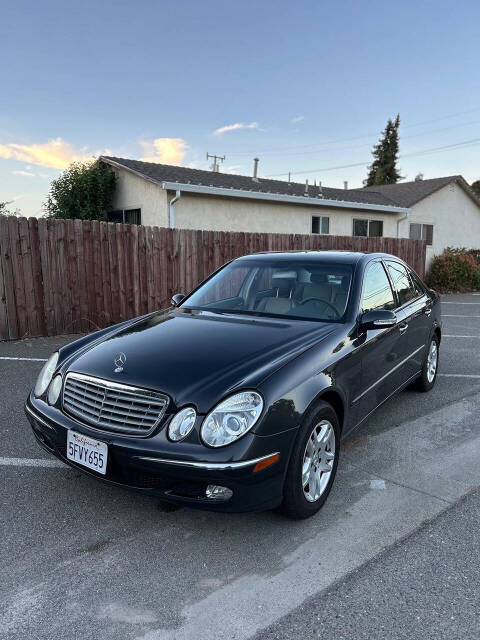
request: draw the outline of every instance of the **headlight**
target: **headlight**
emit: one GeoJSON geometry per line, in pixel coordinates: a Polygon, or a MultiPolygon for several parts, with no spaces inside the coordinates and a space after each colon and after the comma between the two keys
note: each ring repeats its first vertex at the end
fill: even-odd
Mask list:
{"type": "Polygon", "coordinates": [[[60,395],[62,387],[62,375],[56,375],[50,384],[47,397],[49,405],[54,405],[57,401],[60,395]]]}
{"type": "Polygon", "coordinates": [[[196,411],[191,407],[187,407],[176,414],[171,421],[168,428],[168,435],[171,440],[177,442],[186,438],[193,428],[196,420],[196,411]]]}
{"type": "Polygon", "coordinates": [[[34,388],[34,393],[36,397],[42,396],[50,383],[54,373],[57,366],[59,355],[57,351],[50,357],[41,370],[34,388]]]}
{"type": "Polygon", "coordinates": [[[262,397],[258,393],[251,391],[246,391],[234,395],[217,405],[205,419],[201,428],[201,437],[204,443],[212,447],[219,447],[227,445],[233,442],[250,430],[257,421],[263,409],[263,402],[262,397]]]}

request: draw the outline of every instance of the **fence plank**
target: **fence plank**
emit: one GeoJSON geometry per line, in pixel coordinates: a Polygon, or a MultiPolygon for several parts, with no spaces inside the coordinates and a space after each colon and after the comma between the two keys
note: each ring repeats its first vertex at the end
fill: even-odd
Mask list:
{"type": "MultiPolygon", "coordinates": [[[[8,255],[9,248],[8,231],[5,217],[0,216],[0,339],[5,340],[16,334],[16,328],[10,328],[9,323],[14,321],[13,317],[9,314],[9,299],[11,286],[9,288],[7,279],[9,270],[7,267],[8,255]]],[[[9,285],[12,285],[12,280],[9,285]]],[[[14,310],[14,301],[13,308],[14,310]]]]}
{"type": "Polygon", "coordinates": [[[19,232],[20,229],[19,220],[11,216],[8,220],[8,229],[10,244],[10,259],[12,270],[12,274],[15,284],[15,300],[19,337],[23,337],[28,335],[28,324],[25,289],[25,282],[23,270],[23,265],[21,253],[21,246],[19,232]]]}
{"type": "Polygon", "coordinates": [[[107,223],[107,232],[108,250],[109,256],[108,260],[110,269],[111,308],[111,315],[112,321],[114,321],[121,318],[120,305],[119,282],[120,278],[119,269],[119,262],[117,249],[116,230],[116,225],[113,223],[107,223]]]}

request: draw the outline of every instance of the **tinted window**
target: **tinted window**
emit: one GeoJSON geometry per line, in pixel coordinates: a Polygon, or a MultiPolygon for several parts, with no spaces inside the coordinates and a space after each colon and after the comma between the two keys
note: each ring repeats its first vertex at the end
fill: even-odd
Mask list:
{"type": "Polygon", "coordinates": [[[388,269],[398,296],[400,306],[417,297],[418,293],[413,285],[408,273],[405,267],[398,263],[388,262],[388,269]]]}
{"type": "Polygon", "coordinates": [[[366,237],[368,234],[368,220],[362,219],[353,219],[353,236],[362,237],[366,237]]]}
{"type": "Polygon", "coordinates": [[[433,225],[428,224],[424,224],[426,225],[423,225],[423,229],[422,236],[425,241],[427,245],[431,246],[433,243],[433,225]]]}
{"type": "Polygon", "coordinates": [[[365,275],[362,296],[361,307],[364,312],[372,310],[392,310],[395,306],[393,294],[388,278],[382,263],[376,262],[369,266],[365,275]]]}
{"type": "Polygon", "coordinates": [[[318,261],[309,262],[261,259],[257,260],[249,259],[234,261],[222,269],[192,293],[180,307],[215,312],[231,312],[239,314],[262,315],[339,322],[346,312],[352,274],[350,265],[336,264],[328,264],[318,261]]]}
{"type": "Polygon", "coordinates": [[[369,236],[372,237],[382,237],[383,235],[383,221],[379,220],[371,220],[369,223],[369,236]]]}
{"type": "Polygon", "coordinates": [[[418,223],[411,223],[410,226],[410,239],[419,240],[423,239],[422,238],[422,225],[418,223]]]}

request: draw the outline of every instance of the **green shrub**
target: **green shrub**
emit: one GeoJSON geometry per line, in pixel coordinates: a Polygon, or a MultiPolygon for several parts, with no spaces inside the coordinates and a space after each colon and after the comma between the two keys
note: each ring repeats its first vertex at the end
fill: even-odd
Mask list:
{"type": "Polygon", "coordinates": [[[456,291],[461,292],[480,289],[480,268],[477,261],[480,252],[476,250],[456,249],[448,247],[441,255],[435,257],[432,263],[426,278],[426,283],[431,287],[441,292],[452,292],[456,291]]]}

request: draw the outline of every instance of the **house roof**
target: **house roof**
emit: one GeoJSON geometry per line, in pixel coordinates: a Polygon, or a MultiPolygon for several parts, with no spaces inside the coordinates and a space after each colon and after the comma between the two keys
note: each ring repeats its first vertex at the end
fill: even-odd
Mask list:
{"type": "MultiPolygon", "coordinates": [[[[249,176],[222,173],[154,163],[102,155],[99,159],[115,166],[122,167],[160,185],[165,182],[198,185],[243,191],[276,194],[304,197],[306,189],[305,183],[299,183],[261,178],[255,180],[249,176]]],[[[341,202],[352,202],[392,207],[399,206],[386,195],[375,191],[371,192],[364,189],[340,189],[324,187],[309,185],[308,190],[308,197],[314,199],[319,198],[341,202]]]]}
{"type": "Polygon", "coordinates": [[[446,177],[400,183],[388,185],[377,185],[366,187],[362,190],[369,193],[374,193],[387,197],[398,206],[411,207],[416,203],[447,185],[453,183],[459,184],[476,203],[480,207],[480,198],[473,192],[464,178],[460,175],[455,175],[446,177]]]}
{"type": "Polygon", "coordinates": [[[392,211],[409,208],[421,200],[450,183],[458,183],[480,207],[480,198],[474,193],[461,175],[386,185],[378,185],[356,189],[341,189],[309,185],[307,195],[305,183],[290,182],[263,178],[254,179],[250,176],[223,173],[155,163],[109,156],[100,156],[100,160],[115,166],[125,169],[161,186],[165,183],[173,183],[211,188],[237,190],[237,192],[248,192],[251,198],[256,193],[272,195],[272,200],[275,196],[298,197],[304,203],[306,196],[313,205],[315,200],[327,200],[344,203],[347,208],[349,203],[357,203],[357,208],[362,204],[385,208],[392,211]]]}

